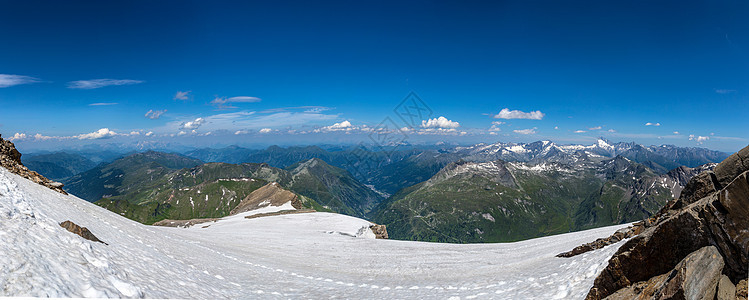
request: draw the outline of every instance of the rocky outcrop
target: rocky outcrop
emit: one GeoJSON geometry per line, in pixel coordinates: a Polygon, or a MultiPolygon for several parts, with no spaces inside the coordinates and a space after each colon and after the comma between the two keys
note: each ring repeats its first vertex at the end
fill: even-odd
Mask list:
{"type": "Polygon", "coordinates": [[[195,225],[210,222],[215,222],[219,220],[218,218],[198,218],[200,219],[179,220],[165,219],[154,223],[153,226],[173,227],[184,228],[188,228],[195,225]]]}
{"type": "Polygon", "coordinates": [[[66,229],[70,232],[80,236],[86,239],[92,241],[102,243],[106,245],[108,244],[100,240],[92,233],[85,227],[82,227],[68,220],[58,224],[62,227],[66,229]]]}
{"type": "MultiPolygon", "coordinates": [[[[622,300],[621,295],[643,295],[642,299],[704,299],[711,299],[716,292],[720,278],[704,279],[704,271],[717,269],[717,264],[706,256],[708,251],[719,258],[720,266],[719,274],[723,273],[732,284],[739,284],[748,277],[749,254],[749,164],[749,146],[715,166],[714,172],[704,172],[690,180],[678,200],[670,202],[655,216],[647,221],[651,225],[624,244],[610,260],[608,265],[595,280],[594,284],[586,299],[602,299],[608,297],[622,300]],[[710,285],[687,285],[688,282],[709,281],[710,285]],[[701,271],[687,272],[685,268],[690,267],[701,271]]],[[[724,281],[723,288],[731,290],[724,281]]]]}
{"type": "Polygon", "coordinates": [[[232,215],[257,209],[269,206],[281,206],[287,203],[291,202],[292,207],[296,209],[302,209],[302,204],[298,196],[294,193],[282,188],[277,182],[271,182],[251,193],[236,206],[229,214],[232,215]]]}
{"type": "Polygon", "coordinates": [[[720,254],[714,246],[707,246],[693,252],[676,265],[670,272],[652,278],[647,281],[635,283],[626,288],[619,290],[605,299],[613,300],[644,299],[714,299],[721,276],[724,263],[720,254]]]}
{"type": "Polygon", "coordinates": [[[389,238],[386,227],[385,225],[380,225],[374,224],[369,227],[371,230],[375,235],[376,239],[387,239],[389,238]]]}
{"type": "Polygon", "coordinates": [[[606,238],[600,238],[593,242],[587,243],[577,247],[570,251],[561,253],[555,256],[560,257],[570,257],[578,255],[587,252],[602,248],[633,236],[640,233],[644,226],[643,222],[639,222],[631,226],[618,230],[612,235],[606,238]]]}
{"type": "Polygon", "coordinates": [[[63,194],[67,194],[62,188],[64,184],[50,180],[38,173],[30,170],[21,163],[21,153],[17,150],[12,142],[5,140],[4,141],[0,135],[0,166],[1,166],[7,169],[11,172],[33,181],[63,194]]]}
{"type": "Polygon", "coordinates": [[[736,299],[739,300],[747,300],[747,298],[749,298],[747,285],[748,279],[745,279],[741,281],[736,285],[736,299]]]}

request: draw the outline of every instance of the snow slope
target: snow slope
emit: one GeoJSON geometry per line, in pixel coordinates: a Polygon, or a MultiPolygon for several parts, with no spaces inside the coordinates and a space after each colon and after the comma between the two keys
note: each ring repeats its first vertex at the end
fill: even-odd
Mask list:
{"type": "Polygon", "coordinates": [[[607,236],[623,225],[505,244],[479,244],[459,245],[373,239],[366,220],[330,213],[310,213],[246,219],[239,215],[189,228],[152,227],[136,223],[78,198],[59,194],[0,168],[0,296],[111,297],[183,298],[198,299],[245,298],[417,298],[458,299],[488,298],[499,299],[579,299],[584,297],[596,276],[621,243],[571,258],[555,258],[556,254],[597,238],[607,236]],[[109,245],[87,241],[56,225],[66,219],[85,227],[109,245]]]}

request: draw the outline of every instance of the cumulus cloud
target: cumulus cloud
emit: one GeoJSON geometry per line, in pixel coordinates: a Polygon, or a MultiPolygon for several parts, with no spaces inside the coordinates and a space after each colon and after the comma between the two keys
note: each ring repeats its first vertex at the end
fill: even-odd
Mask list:
{"type": "Polygon", "coordinates": [[[583,130],[576,130],[578,131],[574,131],[574,133],[584,133],[587,131],[583,130]]]}
{"type": "Polygon", "coordinates": [[[26,134],[24,133],[16,133],[11,137],[9,139],[11,142],[16,141],[24,140],[28,138],[26,134]]]}
{"type": "Polygon", "coordinates": [[[131,131],[129,135],[133,136],[136,135],[140,135],[140,132],[136,131],[131,131]]]}
{"type": "Polygon", "coordinates": [[[555,126],[554,129],[557,130],[560,128],[557,126],[555,126]]]}
{"type": "Polygon", "coordinates": [[[511,110],[507,108],[503,108],[497,115],[494,115],[494,118],[501,119],[525,119],[538,120],[542,120],[545,114],[540,111],[525,112],[518,110],[511,110]]]}
{"type": "Polygon", "coordinates": [[[325,126],[321,128],[315,129],[314,132],[327,132],[344,131],[348,132],[359,128],[354,126],[349,122],[351,121],[346,120],[329,126],[325,126]]]}
{"type": "Polygon", "coordinates": [[[185,129],[190,130],[194,130],[199,128],[199,127],[205,123],[205,119],[201,118],[196,118],[196,119],[192,121],[184,122],[180,125],[180,129],[183,130],[185,129]]]}
{"type": "Polygon", "coordinates": [[[91,80],[86,80],[72,81],[68,83],[68,88],[75,89],[95,89],[102,88],[108,86],[133,85],[145,82],[140,80],[122,79],[93,79],[91,80]]]}
{"type": "Polygon", "coordinates": [[[708,136],[696,136],[692,134],[690,135],[689,136],[689,140],[698,141],[696,142],[701,143],[705,141],[710,140],[710,137],[708,136]]]}
{"type": "Polygon", "coordinates": [[[617,131],[613,129],[609,129],[608,132],[612,133],[616,133],[617,131]]]}
{"type": "Polygon", "coordinates": [[[44,141],[53,139],[57,139],[60,137],[46,136],[45,136],[39,133],[38,133],[34,135],[34,139],[44,141]]]}
{"type": "Polygon", "coordinates": [[[181,136],[186,135],[186,132],[184,131],[180,131],[178,134],[178,136],[181,136]]]}
{"type": "Polygon", "coordinates": [[[457,128],[461,125],[457,122],[452,121],[442,116],[440,116],[440,117],[432,119],[426,120],[422,120],[421,128],[435,128],[452,129],[457,128]]]}
{"type": "Polygon", "coordinates": [[[117,133],[108,129],[109,128],[102,128],[94,132],[78,135],[72,137],[83,140],[86,139],[101,139],[110,138],[117,135],[117,133]]]}
{"type": "Polygon", "coordinates": [[[148,137],[149,137],[153,135],[154,133],[151,131],[148,132],[144,135],[148,137]]]}
{"type": "Polygon", "coordinates": [[[246,130],[238,130],[233,134],[238,135],[247,134],[250,132],[246,130]]]}
{"type": "Polygon", "coordinates": [[[5,74],[0,74],[0,88],[4,88],[19,85],[35,83],[41,81],[38,79],[33,77],[21,75],[5,74]]]}
{"type": "Polygon", "coordinates": [[[219,109],[223,109],[238,108],[229,103],[253,103],[262,101],[259,97],[240,96],[232,97],[228,98],[224,97],[217,97],[209,103],[219,109]]]}
{"type": "Polygon", "coordinates": [[[166,112],[168,111],[165,109],[163,110],[149,110],[145,115],[145,117],[154,120],[160,118],[160,116],[166,112]]]}
{"type": "Polygon", "coordinates": [[[528,129],[514,130],[512,131],[518,134],[522,134],[527,135],[536,134],[536,131],[537,127],[533,127],[535,128],[528,129]]]}
{"type": "Polygon", "coordinates": [[[602,126],[598,126],[589,128],[588,129],[592,131],[597,130],[601,130],[602,128],[602,126]]]}
{"type": "Polygon", "coordinates": [[[119,104],[120,103],[110,102],[101,102],[97,103],[93,103],[87,105],[89,106],[110,106],[119,104]]]}
{"type": "Polygon", "coordinates": [[[268,133],[272,132],[272,129],[270,128],[263,128],[258,131],[261,133],[268,133]]]}
{"type": "Polygon", "coordinates": [[[648,122],[644,125],[647,126],[661,126],[661,124],[659,123],[654,123],[648,122]]]}
{"type": "Polygon", "coordinates": [[[678,135],[680,135],[680,132],[678,131],[674,131],[673,134],[678,135]]]}
{"type": "Polygon", "coordinates": [[[173,98],[173,100],[189,100],[191,91],[178,91],[173,98]]]}

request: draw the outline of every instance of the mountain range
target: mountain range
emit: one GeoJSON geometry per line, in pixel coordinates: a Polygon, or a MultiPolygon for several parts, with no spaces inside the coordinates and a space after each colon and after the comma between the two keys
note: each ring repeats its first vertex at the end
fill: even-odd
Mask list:
{"type": "Polygon", "coordinates": [[[164,219],[215,218],[225,216],[249,193],[269,182],[278,182],[282,187],[299,195],[307,207],[364,217],[388,226],[390,237],[400,239],[465,243],[508,241],[641,220],[653,214],[667,201],[677,196],[689,178],[699,170],[709,169],[712,162],[719,161],[728,154],[700,148],[683,148],[671,146],[644,146],[632,143],[613,143],[600,139],[592,145],[558,145],[552,142],[479,144],[471,146],[409,147],[387,153],[371,151],[363,147],[324,148],[315,146],[253,150],[234,146],[220,149],[198,149],[181,154],[150,151],[126,156],[63,180],[67,191],[128,217],[148,224],[164,219]]]}

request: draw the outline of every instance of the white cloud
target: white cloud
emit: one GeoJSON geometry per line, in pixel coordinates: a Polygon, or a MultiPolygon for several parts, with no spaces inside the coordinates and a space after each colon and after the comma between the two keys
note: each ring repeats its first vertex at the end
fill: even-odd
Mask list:
{"type": "Polygon", "coordinates": [[[554,129],[557,130],[560,128],[557,126],[555,126],[554,129]]]}
{"type": "Polygon", "coordinates": [[[421,128],[435,128],[452,129],[457,128],[461,125],[457,122],[452,121],[442,116],[440,116],[440,117],[432,119],[426,120],[422,120],[421,128]]]}
{"type": "Polygon", "coordinates": [[[690,135],[689,136],[689,140],[693,140],[699,142],[697,143],[701,143],[705,141],[710,140],[710,137],[708,136],[696,136],[692,134],[690,135]]]}
{"type": "Polygon", "coordinates": [[[678,131],[674,131],[673,134],[678,135],[680,135],[680,132],[678,131]]]}
{"type": "Polygon", "coordinates": [[[737,92],[736,90],[730,89],[714,89],[715,92],[719,94],[728,94],[737,92]]]}
{"type": "Polygon", "coordinates": [[[250,132],[246,130],[238,130],[233,134],[238,135],[247,134],[250,132]]]}
{"type": "Polygon", "coordinates": [[[181,136],[186,135],[186,132],[184,131],[180,131],[178,134],[178,136],[181,136]]]}
{"type": "Polygon", "coordinates": [[[205,123],[205,119],[201,118],[198,118],[192,121],[184,122],[180,125],[180,129],[185,129],[192,130],[197,129],[202,125],[205,123]]]}
{"type": "Polygon", "coordinates": [[[87,139],[100,139],[109,138],[117,135],[117,133],[108,129],[109,128],[102,128],[97,131],[90,133],[83,134],[75,136],[73,136],[73,138],[82,139],[80,140],[87,139]]]}
{"type": "Polygon", "coordinates": [[[154,134],[153,131],[150,131],[146,133],[145,136],[149,137],[153,135],[154,134]]]}
{"type": "Polygon", "coordinates": [[[613,129],[609,129],[608,132],[612,133],[616,133],[617,131],[613,129]]]}
{"type": "Polygon", "coordinates": [[[24,140],[27,139],[27,135],[24,133],[16,133],[11,137],[9,139],[11,142],[16,141],[24,140]]]}
{"type": "Polygon", "coordinates": [[[659,123],[654,123],[648,122],[644,125],[647,126],[661,126],[661,124],[659,123]]]}
{"type": "Polygon", "coordinates": [[[131,131],[129,135],[133,136],[136,135],[140,135],[140,132],[136,131],[131,131]]]}
{"type": "Polygon", "coordinates": [[[145,115],[145,117],[151,119],[155,119],[153,120],[160,118],[160,116],[166,112],[168,111],[165,109],[163,110],[149,110],[145,115]]]}
{"type": "Polygon", "coordinates": [[[258,131],[261,133],[268,133],[272,132],[272,129],[270,128],[263,128],[258,131]]]}
{"type": "Polygon", "coordinates": [[[598,126],[589,128],[588,129],[592,131],[597,130],[601,130],[602,128],[602,126],[598,126]]]}
{"type": "Polygon", "coordinates": [[[574,133],[584,133],[587,131],[583,130],[576,130],[578,131],[574,131],[574,133]]]}
{"type": "Polygon", "coordinates": [[[228,103],[253,103],[262,101],[259,97],[239,96],[236,97],[232,97],[228,98],[224,97],[217,97],[209,103],[215,106],[220,109],[238,108],[228,103]]]}
{"type": "Polygon", "coordinates": [[[43,141],[53,139],[59,139],[59,137],[49,136],[45,136],[39,133],[38,133],[34,135],[34,138],[37,140],[41,140],[43,141]]]}
{"type": "Polygon", "coordinates": [[[523,112],[518,110],[510,110],[507,108],[503,108],[498,114],[494,116],[494,118],[501,119],[525,119],[538,120],[542,120],[545,114],[540,111],[523,112]]]}
{"type": "Polygon", "coordinates": [[[505,122],[499,121],[494,121],[490,124],[494,125],[498,125],[497,126],[505,124],[505,122]]]}
{"type": "Polygon", "coordinates": [[[101,102],[97,103],[93,103],[87,105],[89,106],[110,106],[119,104],[120,103],[108,102],[101,102]]]}
{"type": "Polygon", "coordinates": [[[191,91],[178,91],[173,98],[173,100],[189,100],[191,91]]]}
{"type": "Polygon", "coordinates": [[[350,123],[351,122],[347,120],[339,123],[333,123],[335,124],[329,126],[325,126],[321,128],[315,129],[314,132],[326,132],[345,131],[350,131],[354,130],[359,129],[358,127],[354,126],[350,123]]]}
{"type": "Polygon", "coordinates": [[[512,131],[518,134],[522,134],[527,135],[536,134],[536,131],[537,127],[533,127],[535,128],[528,129],[514,130],[512,131]]]}
{"type": "Polygon", "coordinates": [[[130,85],[137,84],[145,82],[140,80],[122,79],[94,79],[92,80],[86,80],[72,81],[68,83],[68,88],[75,89],[95,89],[110,86],[130,85]]]}
{"type": "Polygon", "coordinates": [[[0,74],[0,88],[4,88],[19,85],[35,83],[41,81],[38,79],[33,77],[21,75],[4,74],[0,74]]]}

